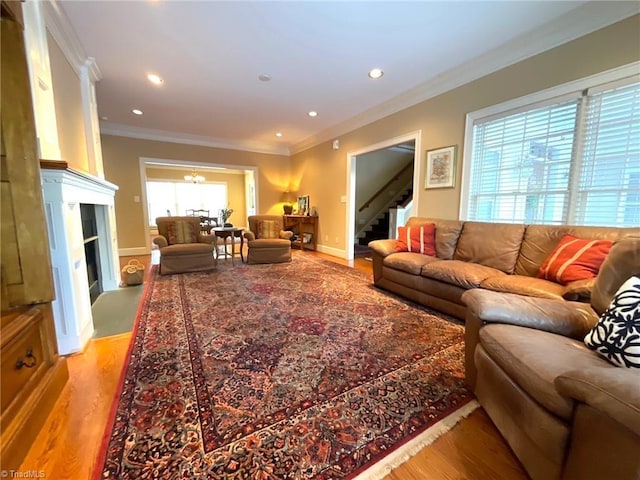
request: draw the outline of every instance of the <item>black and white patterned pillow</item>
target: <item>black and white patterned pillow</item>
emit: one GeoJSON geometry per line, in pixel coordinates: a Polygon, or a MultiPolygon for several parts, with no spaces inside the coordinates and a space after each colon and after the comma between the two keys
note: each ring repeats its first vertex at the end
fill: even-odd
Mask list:
{"type": "Polygon", "coordinates": [[[640,278],[635,276],[630,278],[619,288],[607,309],[601,316],[598,322],[585,337],[585,344],[590,348],[595,350],[612,363],[620,367],[640,368],[640,278]]]}

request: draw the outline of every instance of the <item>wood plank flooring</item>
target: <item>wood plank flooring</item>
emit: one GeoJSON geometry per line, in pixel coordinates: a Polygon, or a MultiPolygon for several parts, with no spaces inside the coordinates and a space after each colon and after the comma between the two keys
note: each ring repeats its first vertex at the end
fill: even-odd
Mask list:
{"type": "MultiPolygon", "coordinates": [[[[83,352],[68,357],[68,363],[70,378],[62,394],[31,448],[20,469],[43,472],[46,478],[61,480],[89,480],[100,448],[130,341],[130,333],[90,341],[83,352]]],[[[430,445],[388,475],[384,480],[474,480],[478,479],[513,480],[524,480],[528,478],[523,469],[484,411],[480,408],[430,445]]],[[[316,255],[370,273],[371,262],[363,258],[348,261],[319,253],[305,252],[310,255],[316,255]]],[[[150,256],[121,257],[121,264],[126,264],[130,258],[136,258],[149,267],[150,256]]]]}

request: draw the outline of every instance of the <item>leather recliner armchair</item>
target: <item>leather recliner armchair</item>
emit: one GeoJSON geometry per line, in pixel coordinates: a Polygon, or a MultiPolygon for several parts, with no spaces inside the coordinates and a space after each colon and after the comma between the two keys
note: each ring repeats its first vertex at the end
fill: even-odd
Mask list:
{"type": "Polygon", "coordinates": [[[467,383],[533,480],[601,480],[606,479],[640,480],[640,371],[616,366],[584,344],[584,336],[594,326],[622,283],[632,276],[640,274],[640,238],[628,238],[615,243],[597,275],[589,303],[539,298],[479,289],[468,290],[461,298],[467,307],[465,331],[465,362],[467,383]]]}

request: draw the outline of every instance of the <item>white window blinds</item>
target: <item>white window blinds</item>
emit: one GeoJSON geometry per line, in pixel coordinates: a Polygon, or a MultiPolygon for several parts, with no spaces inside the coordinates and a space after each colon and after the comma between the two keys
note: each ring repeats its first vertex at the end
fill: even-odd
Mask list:
{"type": "Polygon", "coordinates": [[[636,226],[640,225],[640,84],[636,83],[589,94],[586,100],[586,113],[584,117],[584,135],[580,165],[580,172],[576,195],[575,223],[589,225],[619,225],[636,226]]]}
{"type": "Polygon", "coordinates": [[[637,77],[622,83],[611,84],[518,109],[475,120],[473,124],[471,163],[468,178],[468,192],[465,217],[471,220],[547,224],[565,224],[635,226],[640,223],[640,83],[637,77]]]}

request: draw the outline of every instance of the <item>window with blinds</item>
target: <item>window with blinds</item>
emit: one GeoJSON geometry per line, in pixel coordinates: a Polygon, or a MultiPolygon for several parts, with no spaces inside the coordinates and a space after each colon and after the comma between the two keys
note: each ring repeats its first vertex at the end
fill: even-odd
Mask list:
{"type": "Polygon", "coordinates": [[[474,119],[470,150],[466,190],[463,196],[462,218],[481,221],[539,224],[562,224],[626,226],[640,226],[640,79],[637,75],[625,80],[567,94],[560,97],[474,119]]]}

